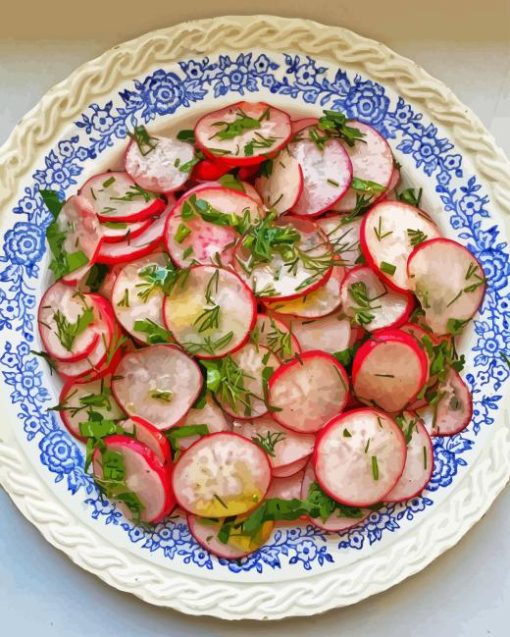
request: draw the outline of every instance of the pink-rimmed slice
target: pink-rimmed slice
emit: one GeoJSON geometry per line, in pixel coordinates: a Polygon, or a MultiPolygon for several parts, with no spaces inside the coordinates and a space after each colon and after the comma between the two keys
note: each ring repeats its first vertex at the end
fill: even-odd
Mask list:
{"type": "Polygon", "coordinates": [[[294,360],[284,364],[273,374],[269,381],[269,404],[276,409],[273,416],[282,426],[299,433],[314,433],[321,429],[329,420],[343,410],[347,402],[349,394],[349,380],[343,366],[331,355],[321,351],[310,351],[301,355],[294,360]]]}
{"type": "Polygon", "coordinates": [[[435,238],[440,236],[439,230],[426,214],[419,209],[399,201],[384,200],[373,207],[364,216],[361,228],[360,239],[361,247],[367,263],[371,267],[392,287],[398,290],[405,291],[411,288],[407,272],[407,261],[417,241],[435,238]]]}
{"type": "Polygon", "coordinates": [[[287,477],[276,478],[273,476],[272,482],[266,497],[268,499],[274,498],[286,500],[301,499],[301,489],[304,473],[303,469],[287,477]]]}
{"type": "Polygon", "coordinates": [[[111,298],[113,290],[114,285],[119,272],[123,267],[123,262],[118,264],[110,267],[107,272],[97,292],[106,299],[111,302],[111,298]]]}
{"type": "Polygon", "coordinates": [[[417,246],[409,257],[407,267],[410,287],[414,292],[419,300],[425,313],[425,320],[434,332],[439,335],[459,333],[463,327],[475,314],[482,302],[485,290],[485,277],[482,267],[473,255],[463,246],[453,240],[441,238],[427,241],[417,246]]]}
{"type": "Polygon", "coordinates": [[[267,454],[257,445],[243,437],[231,432],[222,432],[203,437],[182,453],[174,467],[173,484],[179,505],[187,512],[206,517],[225,517],[247,513],[261,503],[267,492],[271,479],[271,469],[267,454]]]}
{"type": "Polygon", "coordinates": [[[395,164],[387,187],[387,191],[385,196],[388,198],[394,198],[395,190],[399,183],[401,177],[400,170],[395,164]]]}
{"type": "Polygon", "coordinates": [[[403,412],[401,419],[403,430],[406,437],[407,447],[406,461],[403,472],[395,486],[383,499],[387,502],[394,502],[405,501],[418,495],[427,485],[432,475],[434,462],[432,441],[422,421],[417,415],[410,412],[403,412]]]}
{"type": "Polygon", "coordinates": [[[194,149],[192,145],[172,137],[151,136],[144,144],[142,140],[133,139],[128,146],[124,159],[125,170],[135,182],[148,192],[165,193],[172,192],[182,187],[188,179],[194,164],[194,149]]]}
{"type": "Polygon", "coordinates": [[[282,361],[287,360],[293,357],[301,351],[300,345],[295,337],[285,323],[273,316],[258,312],[255,326],[251,335],[251,341],[256,344],[266,347],[282,361]]]}
{"type": "Polygon", "coordinates": [[[473,411],[473,402],[471,394],[466,384],[460,375],[454,370],[450,368],[445,380],[440,383],[437,389],[440,398],[432,413],[432,419],[429,431],[432,436],[450,436],[459,433],[465,429],[470,423],[473,411]]]}
{"type": "Polygon", "coordinates": [[[164,303],[164,316],[165,324],[177,341],[190,353],[200,358],[217,358],[233,352],[242,347],[247,340],[256,320],[256,303],[253,294],[243,281],[233,272],[219,268],[204,265],[191,268],[186,276],[174,286],[164,303]],[[208,318],[213,310],[217,315],[217,321],[209,322],[208,318]]]}
{"type": "Polygon", "coordinates": [[[322,490],[337,502],[354,507],[368,507],[381,501],[397,483],[404,469],[407,451],[404,435],[394,420],[384,413],[375,409],[363,408],[345,413],[331,420],[318,437],[312,459],[313,466],[317,480],[322,490]]]}
{"type": "MultiPolygon", "coordinates": [[[[341,532],[361,524],[370,514],[370,510],[344,506],[337,509],[325,519],[318,517],[309,517],[310,522],[319,528],[329,532],[341,532]]],[[[303,500],[309,498],[312,485],[314,484],[319,485],[311,462],[309,462],[303,474],[299,497],[303,500]]]]}
{"type": "Polygon", "coordinates": [[[203,383],[202,375],[196,362],[174,345],[156,345],[126,354],[115,369],[112,390],[117,401],[128,415],[141,417],[158,429],[165,430],[179,422],[191,407],[199,394],[203,383]]]}
{"type": "Polygon", "coordinates": [[[260,163],[269,155],[276,152],[285,146],[291,135],[291,126],[290,117],[284,112],[263,102],[239,102],[207,114],[200,119],[195,126],[195,138],[197,146],[208,157],[215,159],[221,159],[222,163],[234,166],[245,166],[260,163]]]}
{"type": "Polygon", "coordinates": [[[255,182],[255,187],[259,193],[265,206],[275,210],[278,214],[282,214],[293,208],[297,203],[302,193],[304,185],[303,171],[297,159],[290,155],[288,151],[284,150],[277,155],[269,165],[264,175],[260,176],[255,182]]]}
{"type": "Polygon", "coordinates": [[[285,478],[293,476],[303,470],[307,463],[310,458],[306,457],[299,460],[289,464],[273,469],[272,472],[273,478],[285,478]]]}
{"type": "Polygon", "coordinates": [[[362,345],[355,354],[352,367],[352,378],[353,390],[358,400],[366,404],[375,405],[391,413],[402,410],[408,404],[412,402],[427,380],[428,372],[428,359],[413,337],[397,329],[386,329],[380,331],[362,345]]]}
{"type": "Polygon", "coordinates": [[[61,391],[59,401],[59,410],[64,424],[70,433],[80,440],[85,440],[80,430],[80,423],[88,420],[88,410],[98,413],[106,420],[117,420],[123,418],[125,414],[116,401],[111,391],[111,377],[85,383],[78,383],[71,380],[65,383],[61,391]]]}
{"type": "Polygon", "coordinates": [[[253,441],[268,453],[273,473],[275,469],[286,467],[309,457],[313,451],[315,440],[315,436],[311,434],[299,434],[291,431],[276,422],[273,418],[265,416],[251,421],[233,421],[233,431],[253,441]]]}
{"type": "Polygon", "coordinates": [[[389,289],[371,268],[367,266],[357,266],[347,272],[342,284],[341,299],[343,312],[356,323],[362,325],[366,330],[371,332],[378,329],[399,326],[406,322],[414,306],[414,298],[412,294],[389,289]]]}
{"type": "Polygon", "coordinates": [[[146,327],[148,323],[163,330],[163,304],[165,296],[163,286],[165,278],[173,269],[168,256],[163,253],[155,253],[133,261],[123,266],[117,276],[113,287],[111,301],[117,319],[121,325],[128,333],[139,341],[150,344],[150,334],[147,329],[139,330],[140,322],[146,327]]]}
{"type": "Polygon", "coordinates": [[[305,129],[309,128],[310,126],[314,126],[318,124],[318,118],[312,117],[304,118],[291,121],[291,128],[293,137],[305,129]]]}
{"type": "MultiPolygon", "coordinates": [[[[190,409],[184,418],[176,426],[178,427],[183,426],[206,425],[210,434],[222,432],[227,432],[232,430],[232,425],[223,411],[209,394],[207,394],[205,403],[202,408],[194,408],[190,409]]],[[[179,439],[179,448],[183,450],[188,448],[201,437],[198,435],[185,436],[179,439]]]]}
{"type": "Polygon", "coordinates": [[[95,450],[93,457],[93,472],[95,480],[105,489],[107,495],[117,506],[127,518],[147,523],[155,523],[165,518],[175,506],[175,501],[168,471],[161,463],[154,452],[145,445],[131,437],[119,435],[105,437],[103,446],[95,450]],[[123,479],[119,479],[119,474],[123,474],[123,479]]]}
{"type": "Polygon", "coordinates": [[[315,320],[309,320],[291,319],[290,324],[291,329],[303,352],[311,351],[318,349],[331,354],[343,351],[352,345],[353,335],[353,331],[350,321],[341,313],[334,314],[315,320]]]}
{"type": "Polygon", "coordinates": [[[353,267],[358,264],[361,256],[360,237],[360,230],[362,221],[362,217],[356,217],[351,220],[346,216],[335,214],[329,214],[317,220],[317,223],[328,239],[335,253],[341,260],[344,266],[349,267],[353,267]]]}
{"type": "Polygon", "coordinates": [[[110,221],[112,222],[102,222],[101,227],[103,234],[104,241],[108,243],[117,243],[123,241],[128,241],[134,239],[147,230],[153,221],[150,217],[141,221],[131,223],[110,221]]]}
{"type": "Polygon", "coordinates": [[[90,355],[97,344],[99,336],[95,324],[96,319],[93,299],[73,288],[58,281],[47,289],[41,300],[38,311],[38,327],[44,348],[52,358],[68,362],[75,362],[90,355]],[[84,326],[83,330],[80,325],[84,326]]]}
{"type": "Polygon", "coordinates": [[[213,210],[238,219],[248,218],[253,224],[265,214],[257,202],[245,193],[216,185],[202,187],[186,194],[178,201],[168,219],[164,235],[165,245],[173,261],[180,267],[187,267],[193,263],[207,264],[217,262],[219,256],[223,264],[228,265],[232,262],[234,245],[239,235],[233,227],[209,222],[199,213],[202,212],[206,218],[213,210]]]}
{"type": "Polygon", "coordinates": [[[281,315],[288,315],[306,319],[317,319],[328,315],[337,310],[341,303],[341,298],[340,294],[342,282],[346,272],[344,267],[341,264],[334,266],[331,275],[324,285],[309,293],[291,300],[285,301],[265,302],[266,309],[271,312],[276,312],[281,315]]]}
{"type": "Polygon", "coordinates": [[[136,222],[161,213],[165,207],[165,201],[159,195],[147,191],[140,187],[126,172],[115,171],[102,173],[89,178],[81,188],[79,194],[86,199],[102,222],[136,222]]]}
{"type": "Polygon", "coordinates": [[[246,181],[241,181],[240,184],[245,194],[250,197],[260,206],[264,206],[264,202],[258,191],[256,189],[252,184],[246,181]]]}
{"type": "MultiPolygon", "coordinates": [[[[358,121],[350,121],[350,125],[360,130],[364,136],[351,147],[344,145],[352,164],[352,176],[366,181],[372,181],[387,189],[390,183],[394,167],[394,161],[390,147],[384,138],[372,127],[358,121]]],[[[338,212],[349,212],[353,210],[356,204],[356,192],[350,188],[345,194],[333,207],[338,212]]]]}
{"type": "Polygon", "coordinates": [[[235,374],[241,376],[243,380],[238,383],[238,398],[234,399],[231,393],[227,389],[224,393],[222,384],[215,395],[217,400],[224,411],[235,418],[257,418],[268,412],[268,406],[264,398],[264,386],[267,381],[264,377],[266,370],[273,371],[279,367],[280,361],[270,350],[262,346],[251,343],[247,343],[240,349],[230,355],[230,362],[235,370],[235,374]]]}
{"type": "MultiPolygon", "coordinates": [[[[262,547],[268,541],[274,526],[274,522],[268,521],[263,523],[260,530],[253,536],[241,535],[237,532],[233,532],[226,543],[220,541],[218,535],[223,521],[215,521],[198,517],[194,515],[187,515],[187,522],[190,531],[194,539],[207,551],[219,557],[219,558],[237,560],[250,554],[262,547]]],[[[238,522],[242,521],[241,517],[238,522]]]]}
{"type": "Polygon", "coordinates": [[[242,241],[236,249],[234,260],[234,268],[241,278],[248,283],[257,297],[275,300],[289,300],[309,293],[324,284],[332,273],[331,261],[333,257],[330,246],[323,234],[312,220],[286,215],[275,221],[275,227],[295,230],[301,235],[295,246],[295,250],[299,251],[297,261],[294,256],[283,256],[278,252],[273,253],[271,261],[267,262],[253,263],[251,249],[244,247],[242,241]]]}
{"type": "Polygon", "coordinates": [[[303,174],[303,187],[302,192],[292,209],[293,213],[297,215],[317,215],[331,208],[345,194],[352,180],[352,167],[349,156],[338,139],[329,139],[324,143],[322,148],[308,138],[290,143],[289,150],[301,167],[303,174]]]}
{"type": "Polygon", "coordinates": [[[153,451],[156,456],[163,466],[170,468],[172,463],[171,448],[167,438],[157,429],[147,421],[139,417],[133,417],[118,421],[117,426],[128,435],[130,435],[153,451]]]}
{"type": "Polygon", "coordinates": [[[169,194],[169,202],[167,207],[159,217],[155,218],[144,232],[134,238],[115,243],[102,243],[96,260],[101,263],[112,265],[116,265],[120,263],[124,263],[147,255],[154,251],[161,243],[163,238],[166,221],[173,206],[173,201],[169,194]]]}

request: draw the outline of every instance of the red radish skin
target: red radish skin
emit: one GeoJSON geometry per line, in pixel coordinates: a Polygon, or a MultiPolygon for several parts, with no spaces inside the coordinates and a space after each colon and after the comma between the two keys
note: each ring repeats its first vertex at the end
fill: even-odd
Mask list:
{"type": "Polygon", "coordinates": [[[366,261],[389,286],[399,291],[411,290],[407,272],[407,260],[413,250],[412,237],[408,231],[422,232],[429,240],[440,236],[439,230],[426,214],[419,209],[399,201],[384,200],[372,207],[365,215],[361,226],[360,239],[361,248],[366,261]],[[396,269],[392,274],[384,271],[389,266],[396,269]]]}
{"type": "Polygon", "coordinates": [[[321,429],[329,420],[343,410],[349,397],[349,379],[342,365],[331,355],[321,351],[312,351],[304,353],[294,360],[284,364],[269,379],[269,402],[272,407],[277,409],[272,416],[283,426],[299,433],[314,433],[321,429]]]}
{"type": "Polygon", "coordinates": [[[285,500],[300,499],[301,497],[301,489],[304,473],[302,469],[291,476],[279,478],[273,478],[271,485],[267,494],[267,499],[276,498],[285,500]]]}
{"type": "MultiPolygon", "coordinates": [[[[144,507],[141,516],[141,521],[154,524],[165,518],[175,508],[175,500],[169,475],[152,450],[130,437],[121,435],[115,435],[104,438],[105,450],[122,454],[126,476],[125,481],[127,489],[138,497],[144,507]]],[[[94,477],[101,479],[103,474],[102,465],[102,452],[97,448],[93,455],[93,469],[94,477]]],[[[128,519],[132,519],[132,514],[124,503],[116,501],[116,505],[128,519]]]]}
{"type": "Polygon", "coordinates": [[[132,417],[118,422],[118,426],[128,434],[134,436],[134,438],[152,450],[162,465],[169,469],[171,468],[172,462],[171,447],[166,437],[157,429],[147,421],[139,417],[132,417]]]}
{"type": "Polygon", "coordinates": [[[414,306],[414,298],[412,294],[399,292],[389,289],[385,285],[373,270],[367,266],[358,266],[348,271],[343,281],[341,293],[341,301],[343,312],[355,322],[358,311],[363,310],[366,318],[372,318],[367,322],[363,322],[364,329],[371,332],[383,328],[398,327],[407,321],[414,306]],[[360,284],[364,284],[364,290],[369,301],[370,309],[365,310],[362,303],[361,307],[356,294],[357,288],[360,284]]]}
{"type": "Polygon", "coordinates": [[[439,401],[433,415],[430,431],[432,436],[449,436],[457,434],[463,431],[470,423],[472,417],[473,407],[472,397],[470,392],[464,381],[456,370],[450,369],[445,381],[441,384],[438,390],[443,395],[439,401]]]}
{"type": "Polygon", "coordinates": [[[355,354],[352,367],[352,381],[354,394],[362,402],[368,404],[374,404],[388,412],[397,412],[404,408],[408,403],[412,402],[427,380],[428,370],[428,362],[425,353],[417,344],[413,337],[397,329],[386,329],[380,331],[362,345],[355,354]]]}
{"type": "Polygon", "coordinates": [[[234,352],[241,348],[247,341],[256,321],[256,301],[251,291],[235,273],[219,268],[204,265],[191,268],[185,280],[174,287],[164,302],[164,319],[167,327],[176,339],[185,349],[192,350],[197,357],[205,359],[218,358],[234,352]],[[205,298],[210,281],[217,283],[210,299],[221,308],[218,328],[211,327],[200,333],[201,317],[207,304],[205,298]],[[233,336],[224,345],[208,348],[204,338],[209,338],[213,344],[227,337],[230,332],[233,336]]]}
{"type": "Polygon", "coordinates": [[[272,208],[279,214],[283,214],[295,206],[303,192],[304,182],[303,171],[298,161],[287,152],[283,150],[279,155],[272,160],[270,176],[261,176],[255,182],[255,186],[261,197],[263,202],[267,208],[272,208]]]}
{"type": "Polygon", "coordinates": [[[425,320],[435,334],[442,335],[451,333],[450,321],[459,322],[460,327],[474,316],[483,301],[485,290],[485,277],[481,265],[465,247],[450,239],[440,238],[423,242],[416,247],[409,257],[407,267],[410,287],[414,292],[419,300],[425,313],[425,320]]]}
{"type": "Polygon", "coordinates": [[[149,192],[165,193],[172,192],[184,186],[189,177],[192,167],[192,161],[194,157],[194,149],[192,145],[171,137],[151,137],[151,143],[154,147],[148,152],[142,152],[135,140],[131,141],[127,149],[124,161],[126,171],[137,184],[149,192]],[[188,166],[189,170],[182,170],[188,166]]]}
{"type": "MultiPolygon", "coordinates": [[[[340,515],[336,513],[329,516],[326,520],[322,520],[320,517],[316,518],[309,517],[310,522],[315,526],[323,530],[330,532],[335,532],[339,533],[345,531],[361,524],[369,515],[371,511],[361,509],[359,517],[352,517],[340,515]]],[[[303,500],[307,499],[310,487],[313,482],[318,482],[311,462],[309,462],[303,474],[299,497],[303,500]]]]}
{"type": "Polygon", "coordinates": [[[126,172],[112,171],[93,176],[83,185],[79,192],[80,196],[84,197],[96,213],[101,222],[137,222],[161,214],[165,207],[165,200],[151,193],[141,194],[140,188],[126,172]]]}
{"type": "MultiPolygon", "coordinates": [[[[350,121],[349,125],[356,128],[364,134],[362,141],[357,141],[353,147],[344,144],[345,149],[349,156],[352,164],[352,175],[356,178],[375,182],[387,189],[390,183],[394,167],[393,155],[387,142],[373,127],[358,121],[350,121]]],[[[356,192],[350,188],[333,208],[340,212],[349,212],[353,210],[356,204],[356,192]]]]}
{"type": "Polygon", "coordinates": [[[310,117],[308,118],[304,118],[296,120],[292,120],[291,125],[292,135],[295,136],[300,132],[310,127],[318,124],[318,118],[310,117]]]}
{"type": "Polygon", "coordinates": [[[133,239],[137,237],[148,229],[152,222],[151,217],[142,221],[132,223],[118,222],[107,222],[100,225],[103,233],[103,238],[106,243],[116,243],[133,239]]]}
{"type": "Polygon", "coordinates": [[[191,177],[194,181],[215,181],[231,170],[231,166],[212,160],[205,159],[194,166],[191,177]]]}
{"type": "Polygon", "coordinates": [[[348,506],[367,507],[380,502],[393,488],[403,473],[407,451],[404,435],[396,423],[385,413],[377,410],[365,408],[351,411],[332,419],[318,436],[312,460],[314,471],[321,489],[336,501],[348,506]]]}
{"type": "MultiPolygon", "coordinates": [[[[251,269],[250,265],[251,251],[239,244],[235,251],[234,266],[235,270],[241,278],[249,284],[258,298],[266,298],[272,301],[291,300],[312,292],[326,283],[332,273],[333,267],[326,267],[313,270],[306,267],[300,259],[295,270],[291,271],[285,267],[285,260],[279,253],[275,253],[270,262],[257,264],[251,269]]],[[[290,215],[286,215],[276,220],[276,227],[291,227],[300,233],[301,239],[297,245],[298,249],[312,258],[324,261],[332,256],[329,245],[316,224],[310,220],[290,215]]]]}
{"type": "Polygon", "coordinates": [[[285,478],[290,477],[295,475],[303,469],[306,465],[310,457],[306,457],[299,460],[289,464],[276,468],[272,469],[273,478],[285,478]]]}
{"type": "MultiPolygon", "coordinates": [[[[199,425],[203,424],[207,425],[209,434],[232,431],[232,424],[227,418],[225,414],[210,395],[208,394],[206,398],[206,403],[202,409],[194,408],[190,409],[184,418],[175,427],[184,426],[199,425]]],[[[179,439],[179,448],[183,450],[188,448],[201,437],[197,435],[179,439]]]]}
{"type": "Polygon", "coordinates": [[[232,166],[248,166],[262,162],[270,155],[278,151],[286,145],[291,135],[291,124],[289,116],[283,111],[262,102],[239,102],[205,115],[195,124],[195,138],[197,147],[210,159],[221,159],[222,163],[232,166]],[[218,126],[218,122],[225,122],[230,124],[239,119],[243,114],[253,119],[259,120],[259,127],[255,129],[249,129],[231,139],[222,140],[218,138],[218,134],[224,131],[225,127],[218,126]],[[273,143],[266,145],[257,144],[262,138],[266,140],[273,139],[273,143]],[[247,148],[255,142],[252,153],[247,152],[247,148]]]}
{"type": "Polygon", "coordinates": [[[352,179],[352,166],[348,155],[339,141],[335,139],[326,141],[322,150],[312,141],[307,138],[290,144],[289,151],[301,167],[303,174],[303,188],[300,196],[292,209],[293,213],[297,215],[315,216],[331,208],[346,192],[352,179]]]}
{"type": "Polygon", "coordinates": [[[261,345],[269,349],[281,361],[288,360],[302,351],[296,338],[286,324],[274,316],[261,313],[258,313],[254,330],[251,335],[251,339],[253,343],[261,345]]]}
{"type": "Polygon", "coordinates": [[[303,352],[311,351],[319,349],[330,354],[343,351],[352,345],[352,335],[353,331],[349,320],[343,317],[341,312],[315,320],[309,320],[291,319],[289,325],[303,352]]]}
{"type": "Polygon", "coordinates": [[[189,513],[206,517],[222,517],[247,513],[257,506],[266,495],[271,479],[271,469],[267,454],[252,442],[234,433],[214,433],[201,438],[182,454],[175,465],[173,475],[173,485],[179,505],[189,513]]]}
{"type": "Polygon", "coordinates": [[[112,388],[115,398],[129,416],[137,416],[143,418],[159,430],[166,430],[176,424],[189,410],[199,395],[203,381],[202,375],[196,362],[174,345],[156,345],[149,348],[137,350],[125,355],[115,370],[112,388]]]}
{"type": "Polygon", "coordinates": [[[345,267],[353,267],[358,264],[361,256],[360,237],[360,230],[362,221],[361,217],[354,218],[352,221],[348,221],[348,217],[336,214],[329,214],[317,220],[318,225],[327,237],[335,253],[341,260],[345,267]]]}
{"type": "Polygon", "coordinates": [[[424,425],[416,415],[405,411],[403,415],[407,427],[412,420],[416,421],[412,434],[411,440],[407,444],[407,450],[406,461],[402,475],[394,487],[384,498],[385,502],[398,502],[408,500],[420,494],[430,480],[432,475],[434,463],[432,441],[424,425]]]}

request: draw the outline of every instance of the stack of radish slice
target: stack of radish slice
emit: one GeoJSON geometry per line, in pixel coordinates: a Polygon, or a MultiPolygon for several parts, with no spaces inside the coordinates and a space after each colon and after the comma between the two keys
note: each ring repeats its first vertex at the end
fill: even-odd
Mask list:
{"type": "Polygon", "coordinates": [[[93,175],[64,203],[51,191],[40,192],[55,217],[46,234],[54,257],[50,264],[56,280],[41,297],[37,320],[45,355],[64,382],[57,408],[68,431],[86,446],[86,462],[99,489],[136,523],[155,524],[165,519],[177,505],[185,514],[192,536],[207,550],[225,559],[239,559],[263,546],[276,525],[305,520],[325,531],[340,533],[364,522],[375,505],[409,500],[426,488],[434,468],[432,437],[455,435],[469,425],[473,401],[460,373],[463,363],[453,342],[482,303],[486,282],[480,263],[464,246],[442,237],[438,226],[409,193],[398,195],[400,172],[387,142],[374,128],[329,110],[316,118],[296,119],[271,104],[240,102],[202,116],[193,129],[156,134],[136,126],[123,153],[124,169],[93,175]]]}

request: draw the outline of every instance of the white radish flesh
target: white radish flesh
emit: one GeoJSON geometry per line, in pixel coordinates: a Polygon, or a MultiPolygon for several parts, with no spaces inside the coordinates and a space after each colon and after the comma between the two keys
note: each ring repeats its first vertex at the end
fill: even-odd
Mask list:
{"type": "Polygon", "coordinates": [[[147,230],[151,224],[152,220],[150,217],[141,221],[131,223],[123,222],[106,222],[101,224],[104,241],[108,243],[116,243],[122,241],[127,241],[135,238],[147,230]]]}
{"type": "Polygon", "coordinates": [[[285,500],[300,499],[301,497],[301,489],[304,473],[302,470],[290,476],[279,478],[273,478],[272,482],[266,497],[267,499],[276,498],[285,500]]]}
{"type": "Polygon", "coordinates": [[[267,348],[281,360],[288,360],[301,351],[300,345],[297,340],[286,325],[275,317],[260,313],[258,313],[256,323],[251,335],[251,339],[253,343],[261,345],[267,348]]]}
{"type": "Polygon", "coordinates": [[[361,256],[360,237],[360,230],[362,221],[362,217],[356,217],[350,222],[346,216],[336,215],[327,215],[317,220],[317,223],[328,239],[335,253],[341,260],[344,266],[349,267],[354,267],[359,261],[361,256]]]}
{"type": "Polygon", "coordinates": [[[458,333],[465,323],[471,319],[481,305],[485,290],[485,279],[483,271],[477,260],[467,249],[456,242],[448,239],[437,239],[431,241],[427,241],[417,246],[409,258],[407,266],[410,286],[418,298],[425,313],[426,322],[436,334],[458,333]]]}
{"type": "Polygon", "coordinates": [[[140,416],[158,429],[165,430],[176,424],[186,413],[195,401],[200,391],[203,379],[197,364],[183,352],[174,346],[159,345],[126,354],[115,370],[112,389],[117,400],[129,416],[140,416]]]}
{"type": "MultiPolygon", "coordinates": [[[[194,408],[190,409],[184,418],[177,426],[207,425],[209,434],[221,432],[232,431],[232,424],[227,419],[223,411],[208,393],[205,404],[202,408],[194,408]]],[[[195,435],[179,438],[179,449],[186,449],[199,439],[200,435],[195,435]]]]}
{"type": "Polygon", "coordinates": [[[282,365],[269,380],[269,401],[272,407],[277,409],[273,415],[280,424],[299,433],[315,433],[325,425],[329,419],[341,412],[347,403],[349,392],[349,381],[344,369],[336,359],[330,355],[319,351],[311,351],[303,354],[298,359],[282,365]]]}
{"type": "Polygon", "coordinates": [[[157,429],[152,425],[143,419],[138,417],[134,417],[123,420],[120,420],[117,424],[118,427],[128,434],[133,436],[137,440],[153,451],[156,456],[163,466],[171,467],[171,450],[170,445],[166,437],[157,429]]]}
{"type": "Polygon", "coordinates": [[[338,313],[315,320],[307,320],[291,319],[290,324],[291,329],[303,352],[315,350],[319,349],[328,353],[332,354],[343,351],[351,346],[352,332],[350,321],[341,314],[338,313]]]}
{"type": "Polygon", "coordinates": [[[188,271],[187,276],[175,285],[164,302],[164,317],[166,325],[180,344],[191,353],[201,358],[218,358],[237,349],[245,343],[256,320],[256,304],[252,293],[239,277],[233,272],[210,266],[197,266],[188,271]],[[208,327],[207,318],[212,310],[217,312],[217,322],[208,327]]]}
{"type": "Polygon", "coordinates": [[[125,157],[125,168],[127,172],[138,185],[148,191],[162,193],[173,192],[185,184],[193,167],[194,149],[192,145],[171,137],[149,137],[149,144],[139,144],[135,139],[129,144],[125,157]]]}
{"type": "Polygon", "coordinates": [[[202,438],[182,453],[174,468],[173,484],[179,505],[189,513],[206,517],[226,517],[246,513],[260,504],[268,490],[271,478],[270,464],[266,453],[255,444],[234,433],[217,433],[202,438]]]}
{"type": "Polygon", "coordinates": [[[409,290],[411,286],[407,272],[407,260],[414,248],[413,243],[420,239],[432,239],[440,236],[439,228],[419,209],[399,201],[392,201],[386,200],[379,203],[369,210],[364,217],[360,236],[362,250],[368,265],[374,268],[382,278],[388,282],[391,286],[401,290],[409,290]]]}
{"type": "Polygon", "coordinates": [[[342,309],[348,317],[360,324],[368,331],[372,331],[387,327],[397,327],[407,320],[414,304],[413,297],[410,293],[398,292],[388,288],[371,268],[364,266],[358,266],[348,272],[343,282],[341,296],[342,309]]]}
{"type": "Polygon", "coordinates": [[[283,478],[290,477],[295,475],[299,472],[304,469],[309,459],[310,458],[306,457],[294,462],[274,469],[272,471],[273,478],[283,478]]]}
{"type": "Polygon", "coordinates": [[[403,472],[407,453],[404,435],[395,422],[388,416],[382,412],[367,408],[355,410],[342,415],[331,421],[318,438],[312,460],[316,477],[322,490],[335,500],[349,506],[366,507],[380,502],[396,484],[403,472]]]}
{"type": "Polygon", "coordinates": [[[272,161],[269,175],[260,177],[255,181],[255,186],[261,197],[263,202],[267,208],[272,208],[279,214],[283,214],[292,208],[297,202],[302,192],[304,183],[303,172],[299,162],[287,152],[283,151],[276,157],[272,161]]]}
{"type": "Polygon", "coordinates": [[[472,402],[472,397],[468,388],[463,380],[455,370],[450,369],[444,382],[440,383],[438,390],[441,397],[435,409],[430,430],[431,435],[436,436],[449,436],[462,432],[469,424],[471,419],[473,407],[472,402]]]}

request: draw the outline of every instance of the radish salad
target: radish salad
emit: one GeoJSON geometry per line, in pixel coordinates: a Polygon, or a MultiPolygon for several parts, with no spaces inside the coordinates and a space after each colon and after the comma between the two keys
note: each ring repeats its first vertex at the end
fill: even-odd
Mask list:
{"type": "Polygon", "coordinates": [[[359,524],[383,503],[407,501],[427,487],[434,465],[432,437],[456,435],[471,422],[471,395],[460,374],[465,359],[456,352],[455,340],[482,304],[486,281],[480,264],[464,246],[443,236],[433,218],[420,207],[421,191],[400,187],[400,167],[385,139],[375,129],[335,111],[325,111],[317,118],[294,119],[271,104],[240,102],[202,116],[193,128],[155,136],[142,125],[130,133],[121,168],[93,175],[64,203],[54,191],[40,191],[54,218],[47,230],[54,280],[40,301],[37,319],[44,356],[63,384],[57,409],[67,430],[86,446],[86,465],[102,494],[138,525],[155,525],[177,510],[185,516],[194,539],[210,552],[225,559],[239,559],[265,544],[275,526],[301,520],[337,534],[359,524]]]}

